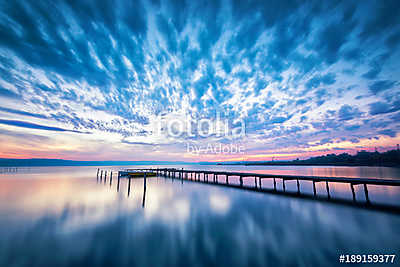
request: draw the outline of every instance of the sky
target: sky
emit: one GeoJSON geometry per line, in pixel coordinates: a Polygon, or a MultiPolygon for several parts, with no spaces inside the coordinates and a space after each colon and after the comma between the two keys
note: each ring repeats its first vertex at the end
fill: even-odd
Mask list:
{"type": "Polygon", "coordinates": [[[361,150],[384,151],[395,148],[400,141],[400,1],[245,1],[144,1],[72,0],[68,1],[14,0],[0,2],[0,158],[57,158],[79,160],[175,160],[192,161],[301,159],[331,153],[355,153],[361,150]]]}

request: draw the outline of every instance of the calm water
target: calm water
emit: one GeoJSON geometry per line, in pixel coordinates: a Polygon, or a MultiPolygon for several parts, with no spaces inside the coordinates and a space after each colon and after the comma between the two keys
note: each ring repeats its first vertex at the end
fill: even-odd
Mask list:
{"type": "MultiPolygon", "coordinates": [[[[145,191],[142,179],[132,179],[128,196],[127,179],[122,179],[118,193],[115,175],[112,185],[96,182],[96,167],[19,168],[18,173],[0,173],[0,266],[311,266],[340,266],[338,260],[339,254],[396,254],[400,258],[400,216],[392,214],[315,201],[276,195],[251,192],[221,187],[161,178],[148,178],[145,191]]],[[[212,168],[273,173],[330,176],[400,178],[399,170],[390,168],[297,167],[183,166],[184,168],[201,169],[212,168]]],[[[370,188],[372,201],[390,201],[398,203],[400,192],[392,188],[386,189],[370,188]]],[[[335,196],[346,198],[352,196],[348,188],[332,184],[335,196]]],[[[357,191],[357,199],[362,201],[362,188],[357,191]]],[[[301,190],[310,190],[309,185],[304,183],[301,190]]],[[[317,193],[325,194],[321,186],[317,193]]],[[[396,258],[397,265],[400,259],[396,258]]]]}

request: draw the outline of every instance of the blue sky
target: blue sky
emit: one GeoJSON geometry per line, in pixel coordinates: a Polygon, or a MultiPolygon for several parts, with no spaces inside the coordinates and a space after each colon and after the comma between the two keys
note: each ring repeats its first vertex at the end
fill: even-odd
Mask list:
{"type": "Polygon", "coordinates": [[[3,1],[0,5],[0,151],[0,157],[43,157],[72,159],[137,160],[195,160],[296,158],[329,153],[352,152],[362,149],[391,149],[399,142],[400,100],[399,79],[400,75],[400,3],[396,1],[116,1],[16,1],[3,1]],[[219,113],[233,129],[240,121],[245,123],[246,135],[232,139],[213,134],[207,137],[196,135],[167,136],[154,131],[158,119],[188,118],[214,120],[219,113]],[[187,144],[204,147],[210,144],[239,144],[245,147],[243,155],[187,154],[187,144]]]}

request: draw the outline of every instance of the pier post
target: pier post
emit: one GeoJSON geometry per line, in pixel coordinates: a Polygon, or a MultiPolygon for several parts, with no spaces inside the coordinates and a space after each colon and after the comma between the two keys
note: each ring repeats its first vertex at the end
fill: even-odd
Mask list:
{"type": "Polygon", "coordinates": [[[300,188],[299,179],[295,179],[297,180],[297,193],[300,194],[300,188]]]}
{"type": "Polygon", "coordinates": [[[316,187],[314,179],[313,181],[313,191],[315,197],[316,195],[316,187]]]}
{"type": "Polygon", "coordinates": [[[329,184],[327,180],[326,182],[326,193],[328,193],[328,199],[332,198],[331,197],[330,193],[329,192],[329,184]]]}
{"type": "Polygon", "coordinates": [[[326,187],[328,198],[329,200],[330,198],[330,193],[329,188],[328,181],[326,181],[326,187]]]}
{"type": "Polygon", "coordinates": [[[367,184],[364,184],[364,188],[366,201],[369,205],[370,203],[370,202],[368,194],[367,184]]]}
{"type": "Polygon", "coordinates": [[[259,188],[261,191],[262,187],[262,179],[263,178],[259,177],[259,188]]]}
{"type": "Polygon", "coordinates": [[[256,176],[254,177],[255,181],[254,179],[255,183],[255,188],[257,188],[257,177],[256,176]]]}
{"type": "Polygon", "coordinates": [[[285,184],[285,179],[282,179],[283,186],[283,190],[285,193],[286,189],[285,184]]]}
{"type": "Polygon", "coordinates": [[[352,193],[353,201],[356,202],[356,197],[353,183],[350,183],[352,193]]]}
{"type": "Polygon", "coordinates": [[[107,179],[107,171],[105,171],[104,181],[104,185],[106,183],[107,179]]]}
{"type": "Polygon", "coordinates": [[[102,181],[103,171],[104,170],[101,170],[100,181],[101,182],[102,181]]]}
{"type": "Polygon", "coordinates": [[[146,188],[147,182],[146,175],[146,171],[144,174],[144,188],[146,188]]]}
{"type": "Polygon", "coordinates": [[[99,168],[97,168],[97,179],[99,175],[99,168]]]}
{"type": "Polygon", "coordinates": [[[274,189],[276,192],[276,179],[274,177],[273,180],[274,189]]]}
{"type": "Polygon", "coordinates": [[[129,198],[130,192],[131,178],[129,175],[128,182],[128,193],[127,194],[129,198]]]}
{"type": "Polygon", "coordinates": [[[110,176],[110,187],[112,184],[112,179],[113,173],[111,170],[110,173],[111,171],[110,176]]]}
{"type": "Polygon", "coordinates": [[[240,184],[241,188],[243,185],[243,180],[242,176],[239,176],[240,184]]]}
{"type": "Polygon", "coordinates": [[[226,184],[229,184],[228,175],[226,175],[226,184]]]}
{"type": "Polygon", "coordinates": [[[119,192],[120,178],[120,172],[118,172],[117,186],[117,192],[119,192]]]}

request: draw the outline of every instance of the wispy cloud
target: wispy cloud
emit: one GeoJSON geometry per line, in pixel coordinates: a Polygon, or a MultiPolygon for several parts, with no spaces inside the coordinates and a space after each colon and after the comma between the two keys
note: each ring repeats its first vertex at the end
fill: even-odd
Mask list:
{"type": "Polygon", "coordinates": [[[35,129],[42,130],[51,131],[64,132],[83,133],[87,134],[90,132],[84,132],[75,130],[71,130],[57,127],[54,127],[37,124],[28,122],[13,120],[8,120],[0,119],[0,124],[8,125],[13,126],[31,129],[35,129]]]}

